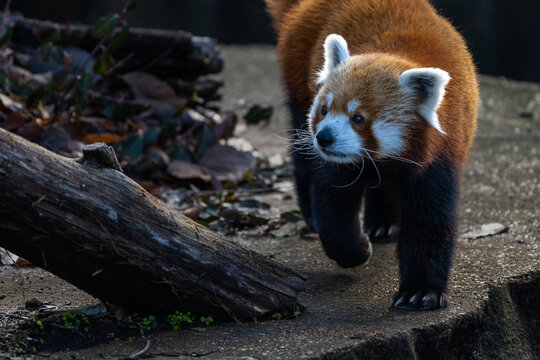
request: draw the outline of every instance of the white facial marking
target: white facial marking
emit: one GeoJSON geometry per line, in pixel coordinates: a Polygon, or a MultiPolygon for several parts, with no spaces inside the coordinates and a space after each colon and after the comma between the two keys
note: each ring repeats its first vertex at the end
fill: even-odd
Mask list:
{"type": "Polygon", "coordinates": [[[347,107],[349,113],[351,116],[360,105],[361,107],[361,102],[357,100],[352,100],[348,102],[347,107]]]}
{"type": "Polygon", "coordinates": [[[379,120],[373,123],[372,128],[373,133],[377,139],[379,144],[379,155],[383,157],[386,156],[397,156],[405,149],[405,139],[403,131],[403,125],[387,120],[379,120]]]}
{"type": "Polygon", "coordinates": [[[323,149],[319,145],[315,135],[313,143],[314,148],[318,150],[322,158],[328,161],[340,163],[349,163],[356,162],[363,148],[363,140],[351,127],[348,115],[338,114],[331,112],[319,123],[317,125],[317,133],[324,128],[329,128],[337,140],[332,144],[323,149]]]}
{"type": "Polygon", "coordinates": [[[399,83],[404,91],[414,96],[418,96],[422,97],[422,102],[418,108],[419,113],[437,130],[443,134],[445,133],[441,126],[437,115],[437,111],[443,99],[445,92],[445,88],[450,80],[450,76],[446,71],[436,68],[420,68],[404,71],[399,78],[399,83]]]}
{"type": "Polygon", "coordinates": [[[333,95],[332,93],[328,93],[326,97],[327,103],[326,105],[329,110],[331,106],[333,101],[333,95]]]}
{"type": "MultiPolygon", "coordinates": [[[[314,119],[316,115],[319,108],[321,95],[320,96],[320,92],[316,96],[312,105],[311,106],[307,116],[308,118],[308,123],[310,130],[312,127],[313,119],[314,119]]],[[[333,101],[333,93],[328,93],[326,96],[326,104],[327,108],[330,108],[333,101]]]]}
{"type": "Polygon", "coordinates": [[[315,118],[319,105],[319,96],[316,96],[312,105],[308,113],[308,124],[310,130],[312,127],[313,119],[315,118]]]}
{"type": "Polygon", "coordinates": [[[339,35],[335,34],[331,34],[326,37],[324,45],[324,58],[325,60],[323,69],[319,72],[317,78],[316,83],[319,85],[324,83],[335,69],[346,59],[350,57],[348,49],[347,43],[343,37],[339,35]]]}

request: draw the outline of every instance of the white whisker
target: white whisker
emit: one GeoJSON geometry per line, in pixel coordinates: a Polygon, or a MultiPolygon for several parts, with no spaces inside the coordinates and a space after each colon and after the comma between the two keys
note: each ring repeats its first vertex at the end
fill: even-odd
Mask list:
{"type": "Polygon", "coordinates": [[[364,159],[365,158],[361,157],[362,161],[362,166],[360,169],[358,176],[350,183],[346,185],[332,185],[332,187],[337,188],[346,188],[351,186],[357,182],[362,174],[364,169],[364,163],[365,165],[364,159]]]}
{"type": "Polygon", "coordinates": [[[369,187],[372,188],[378,188],[380,186],[381,182],[381,175],[378,168],[377,167],[375,162],[371,156],[370,156],[368,151],[365,151],[366,155],[368,156],[372,163],[377,173],[378,177],[378,182],[376,186],[369,187]]]}
{"type": "Polygon", "coordinates": [[[364,151],[373,153],[380,154],[389,158],[400,161],[417,165],[418,166],[423,166],[426,164],[422,163],[419,163],[409,159],[397,156],[387,155],[383,154],[380,152],[372,150],[364,149],[363,148],[364,151]]]}

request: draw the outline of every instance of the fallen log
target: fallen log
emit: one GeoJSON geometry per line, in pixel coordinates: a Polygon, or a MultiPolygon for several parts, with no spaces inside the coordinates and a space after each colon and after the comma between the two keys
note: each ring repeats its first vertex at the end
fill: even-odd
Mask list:
{"type": "Polygon", "coordinates": [[[59,156],[0,128],[0,246],[46,269],[103,301],[114,303],[128,310],[143,313],[165,314],[177,310],[194,312],[238,320],[250,320],[254,317],[263,317],[276,312],[287,312],[295,309],[297,292],[302,289],[304,280],[292,271],[207,229],[169,208],[119,171],[113,169],[118,163],[107,154],[107,146],[102,152],[93,145],[79,161],[59,156]]]}
{"type": "MultiPolygon", "coordinates": [[[[223,61],[216,40],[211,38],[194,36],[190,33],[180,30],[175,31],[156,29],[131,28],[127,38],[113,54],[117,62],[123,61],[116,71],[122,73],[144,70],[164,79],[173,78],[179,78],[193,80],[200,76],[220,72],[223,67],[223,61]]],[[[15,50],[33,54],[40,45],[41,47],[44,38],[55,38],[56,42],[65,46],[75,46],[90,52],[96,47],[100,40],[91,37],[92,27],[85,25],[65,25],[52,22],[26,18],[14,18],[12,42],[15,50]]],[[[120,31],[118,27],[113,33],[120,31]]]]}

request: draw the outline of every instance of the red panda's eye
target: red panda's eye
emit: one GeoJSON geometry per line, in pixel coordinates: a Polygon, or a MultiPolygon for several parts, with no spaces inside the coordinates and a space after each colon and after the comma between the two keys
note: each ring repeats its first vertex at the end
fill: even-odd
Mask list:
{"type": "Polygon", "coordinates": [[[351,122],[356,125],[360,125],[364,123],[365,120],[363,116],[356,114],[351,117],[351,122]]]}
{"type": "Polygon", "coordinates": [[[321,109],[321,113],[324,117],[328,112],[328,110],[327,106],[322,106],[321,109]]]}

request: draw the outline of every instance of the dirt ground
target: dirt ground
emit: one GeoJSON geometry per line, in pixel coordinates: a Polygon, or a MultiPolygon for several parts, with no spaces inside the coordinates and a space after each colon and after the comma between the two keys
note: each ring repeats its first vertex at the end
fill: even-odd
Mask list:
{"type": "MultiPolygon", "coordinates": [[[[235,240],[290,267],[308,278],[306,291],[298,298],[304,309],[296,319],[277,319],[246,324],[204,324],[197,320],[174,331],[166,318],[122,314],[114,310],[105,313],[100,302],[44,270],[32,267],[0,266],[0,358],[106,359],[141,358],[161,359],[195,357],[211,359],[314,359],[397,358],[401,359],[460,358],[492,359],[497,358],[533,359],[540,355],[540,320],[534,310],[540,308],[540,183],[540,86],[482,76],[479,130],[471,156],[464,173],[460,212],[462,234],[488,223],[499,222],[510,228],[508,232],[471,241],[462,239],[459,243],[450,288],[452,303],[447,310],[424,313],[407,313],[388,310],[389,299],[396,289],[398,280],[394,244],[378,244],[370,264],[354,270],[342,270],[325,257],[315,236],[279,238],[262,235],[237,235],[235,240]],[[29,305],[42,305],[37,309],[24,308],[29,305]]],[[[223,48],[226,66],[223,108],[234,108],[241,98],[247,103],[267,103],[275,105],[275,115],[269,127],[249,128],[241,134],[264,154],[287,156],[287,148],[279,132],[288,128],[286,108],[273,48],[266,46],[229,46],[223,48]]],[[[281,210],[296,209],[295,198],[284,200],[284,195],[293,194],[290,180],[284,182],[282,191],[264,195],[259,198],[281,210]]]]}

